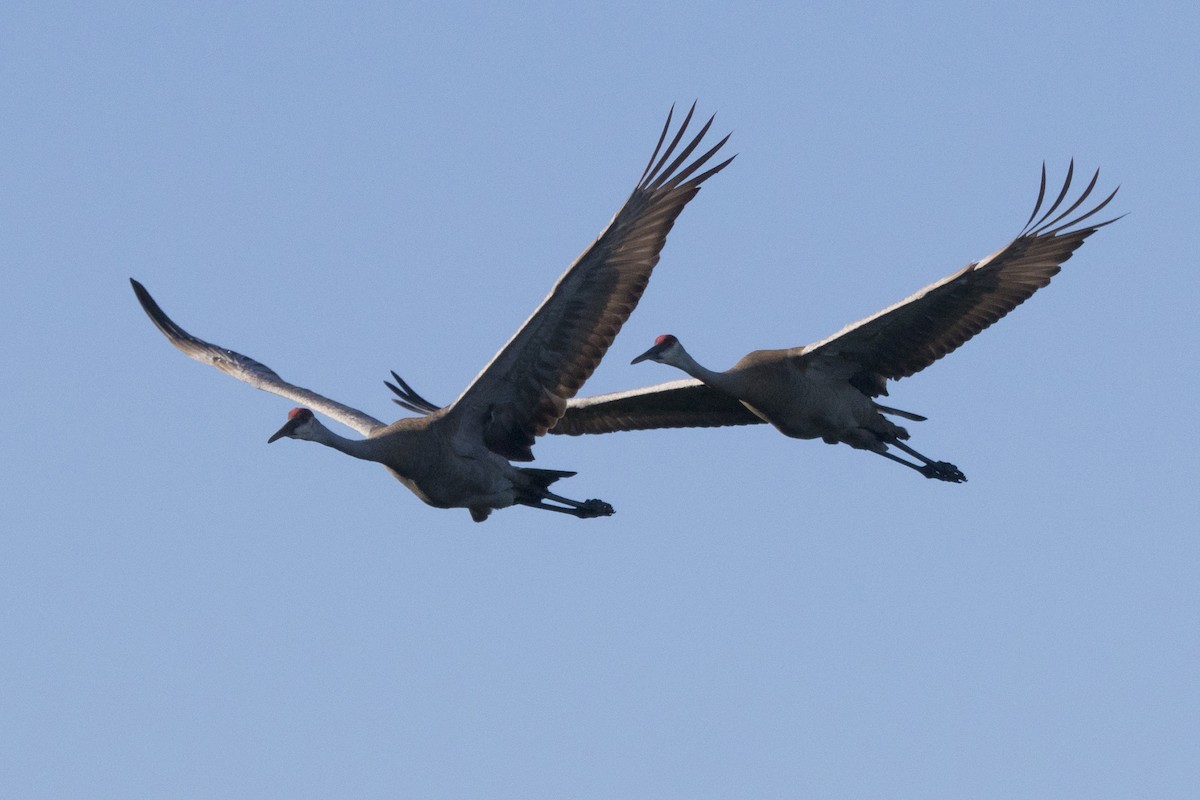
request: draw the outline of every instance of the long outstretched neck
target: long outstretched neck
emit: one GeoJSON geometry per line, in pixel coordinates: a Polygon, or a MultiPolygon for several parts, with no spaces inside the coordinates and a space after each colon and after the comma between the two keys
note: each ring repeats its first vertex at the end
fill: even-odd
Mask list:
{"type": "Polygon", "coordinates": [[[317,442],[359,459],[374,461],[380,460],[375,441],[368,439],[350,439],[339,435],[328,428],[314,418],[294,437],[317,442]]]}
{"type": "Polygon", "coordinates": [[[681,344],[676,343],[669,351],[663,353],[659,360],[683,371],[690,376],[699,380],[708,385],[721,389],[726,388],[730,382],[730,376],[726,373],[711,370],[701,365],[685,350],[681,344]]]}

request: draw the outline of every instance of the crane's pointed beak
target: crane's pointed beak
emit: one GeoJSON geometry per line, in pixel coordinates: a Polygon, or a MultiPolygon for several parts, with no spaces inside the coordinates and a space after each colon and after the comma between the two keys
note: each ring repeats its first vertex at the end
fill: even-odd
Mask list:
{"type": "Polygon", "coordinates": [[[630,363],[633,364],[637,364],[643,361],[651,359],[657,355],[660,348],[657,344],[640,355],[634,358],[630,363]]]}
{"type": "Polygon", "coordinates": [[[297,426],[297,421],[293,419],[289,419],[283,426],[268,439],[267,443],[269,444],[274,442],[281,438],[289,437],[297,426]]]}

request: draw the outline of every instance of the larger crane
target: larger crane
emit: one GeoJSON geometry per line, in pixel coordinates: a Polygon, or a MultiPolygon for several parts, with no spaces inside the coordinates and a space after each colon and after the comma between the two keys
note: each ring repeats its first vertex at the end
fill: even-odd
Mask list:
{"type": "Polygon", "coordinates": [[[731,157],[700,173],[729,137],[688,162],[713,123],[712,118],[679,150],[695,108],[694,103],[668,144],[671,113],[638,185],[597,240],[565,271],[536,311],[451,405],[419,418],[405,418],[388,425],[362,412],[285,381],[271,369],[251,358],[196,338],[173,322],[138,281],[130,280],[144,311],[172,344],[186,354],[256,387],[302,404],[267,442],[286,437],[318,442],[354,457],[382,464],[423,501],[438,508],[466,507],[476,523],[485,520],[493,510],[519,504],[585,518],[612,515],[612,506],[600,500],[575,501],[548,491],[551,483],[574,472],[516,467],[510,461],[531,461],[533,440],[554,426],[577,391],[590,376],[640,298],[676,218],[706,180],[730,163],[731,157]],[[314,410],[348,426],[366,438],[350,439],[333,432],[316,418],[314,410]]]}

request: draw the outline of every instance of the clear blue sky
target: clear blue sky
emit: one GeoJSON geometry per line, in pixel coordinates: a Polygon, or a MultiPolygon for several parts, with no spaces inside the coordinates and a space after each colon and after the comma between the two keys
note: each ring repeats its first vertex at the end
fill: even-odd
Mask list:
{"type": "Polygon", "coordinates": [[[1200,563],[1195,432],[1200,13],[1191,4],[828,4],[828,9],[741,3],[735,12],[684,4],[439,8],[430,4],[16,4],[0,25],[0,328],[6,380],[0,518],[0,794],[6,797],[833,798],[1191,798],[1200,782],[1200,563]],[[754,430],[675,431],[539,441],[537,466],[578,470],[562,491],[612,501],[616,517],[587,521],[513,508],[475,526],[465,512],[427,508],[381,469],[304,442],[265,443],[292,405],[182,357],[148,323],[126,281],[137,276],[186,329],[263,361],[291,380],[381,417],[398,416],[381,381],[395,368],[439,402],[456,397],[614,213],[638,177],[670,105],[696,99],[741,156],[684,211],[645,296],[585,394],[673,379],[667,366],[627,363],[660,333],[676,333],[699,359],[721,369],[750,349],[810,343],[1005,244],[1030,213],[1043,160],[1058,180],[1073,156],[1129,216],[1091,238],[1048,289],[948,359],[892,388],[892,403],[930,417],[911,427],[915,447],[965,470],[967,485],[935,483],[869,454],[754,430]]]}

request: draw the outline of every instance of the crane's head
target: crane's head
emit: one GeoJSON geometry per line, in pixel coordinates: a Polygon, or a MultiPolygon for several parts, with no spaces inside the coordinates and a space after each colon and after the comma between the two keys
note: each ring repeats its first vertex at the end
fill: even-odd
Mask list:
{"type": "Polygon", "coordinates": [[[277,440],[285,437],[301,439],[312,439],[312,434],[318,423],[312,411],[306,408],[294,408],[288,413],[288,422],[268,439],[268,443],[272,443],[277,440]]]}
{"type": "Polygon", "coordinates": [[[657,337],[652,347],[632,360],[630,364],[636,364],[646,360],[650,360],[671,364],[670,356],[682,349],[677,338],[669,333],[657,337]]]}

